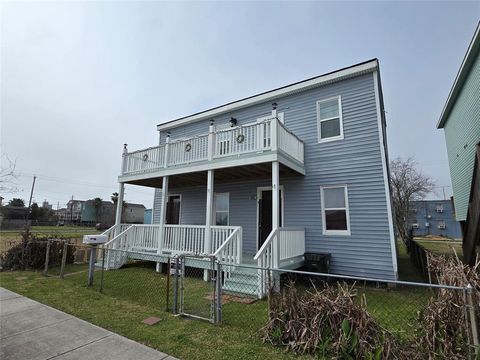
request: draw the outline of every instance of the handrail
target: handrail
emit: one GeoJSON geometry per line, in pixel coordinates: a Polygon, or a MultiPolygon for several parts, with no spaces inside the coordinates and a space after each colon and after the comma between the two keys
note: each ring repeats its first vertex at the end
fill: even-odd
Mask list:
{"type": "Polygon", "coordinates": [[[165,147],[165,145],[156,145],[158,146],[153,146],[146,148],[132,151],[125,154],[122,156],[126,156],[143,152],[150,150],[156,149],[159,148],[165,147]]]}
{"type": "Polygon", "coordinates": [[[239,232],[240,228],[241,227],[236,227],[236,228],[228,237],[219,248],[215,251],[214,256],[218,256],[223,249],[228,245],[237,234],[239,232]]]}
{"type": "Polygon", "coordinates": [[[122,232],[115,236],[109,241],[103,245],[104,247],[115,241],[118,238],[122,236],[127,232],[131,230],[134,226],[135,225],[131,225],[122,232]]]}
{"type": "Polygon", "coordinates": [[[277,233],[277,229],[272,229],[271,233],[269,235],[257,253],[254,257],[254,260],[258,260],[261,255],[265,252],[267,248],[273,240],[277,233]]]}

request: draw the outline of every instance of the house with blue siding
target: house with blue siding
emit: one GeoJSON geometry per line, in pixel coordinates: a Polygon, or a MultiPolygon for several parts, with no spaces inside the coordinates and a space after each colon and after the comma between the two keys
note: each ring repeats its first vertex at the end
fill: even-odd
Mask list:
{"type": "MultiPolygon", "coordinates": [[[[130,152],[125,145],[122,160],[122,171],[119,177],[119,204],[123,201],[124,184],[131,184],[155,188],[153,225],[124,226],[117,217],[116,225],[105,233],[111,238],[107,246],[135,249],[136,253],[155,254],[165,258],[184,253],[211,255],[235,268],[235,264],[252,264],[270,268],[297,268],[303,265],[305,252],[330,254],[330,273],[388,279],[397,279],[397,260],[389,182],[386,128],[378,59],[368,61],[170,121],[158,125],[159,145],[130,152]]],[[[253,284],[252,294],[261,295],[261,284],[253,284]]],[[[109,266],[116,267],[122,265],[113,261],[109,266]]]]}
{"type": "Polygon", "coordinates": [[[410,213],[408,221],[409,228],[411,228],[414,236],[429,236],[427,235],[441,236],[456,239],[462,239],[460,224],[455,218],[455,213],[451,200],[419,200],[410,202],[410,213]]]}

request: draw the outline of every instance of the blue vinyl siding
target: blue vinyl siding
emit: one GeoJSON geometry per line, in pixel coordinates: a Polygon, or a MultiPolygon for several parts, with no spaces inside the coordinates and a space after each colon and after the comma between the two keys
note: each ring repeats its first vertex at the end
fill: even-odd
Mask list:
{"type": "MultiPolygon", "coordinates": [[[[279,112],[284,112],[285,125],[305,143],[305,161],[306,175],[279,179],[285,189],[285,226],[299,226],[306,228],[306,249],[310,252],[326,252],[332,254],[331,271],[335,273],[392,279],[396,276],[393,264],[388,215],[377,114],[373,73],[369,73],[335,83],[276,99],[279,112]],[[320,185],[346,184],[348,188],[351,232],[350,236],[322,235],[320,185]],[[325,143],[318,143],[316,101],[339,95],[342,97],[344,139],[325,143]]],[[[239,183],[215,184],[215,192],[230,192],[230,225],[243,225],[244,251],[251,253],[256,252],[256,201],[257,187],[271,185],[270,181],[252,180],[239,183]]],[[[205,187],[172,189],[171,193],[183,193],[181,222],[185,224],[205,224],[205,187]]],[[[242,124],[253,122],[259,117],[271,114],[271,102],[256,105],[217,117],[216,124],[226,123],[233,116],[242,124]]],[[[169,130],[173,139],[204,133],[208,131],[209,120],[202,120],[194,123],[169,130]]],[[[157,191],[154,207],[154,219],[158,221],[159,191],[157,191]]],[[[161,142],[165,141],[165,133],[161,133],[161,142]]]]}

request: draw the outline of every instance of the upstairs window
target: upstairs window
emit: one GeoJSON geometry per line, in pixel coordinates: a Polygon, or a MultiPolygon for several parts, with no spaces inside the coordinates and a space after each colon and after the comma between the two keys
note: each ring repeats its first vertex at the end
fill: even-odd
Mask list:
{"type": "Polygon", "coordinates": [[[350,225],[348,201],[347,185],[342,185],[340,186],[321,186],[321,197],[323,230],[323,234],[328,235],[350,235],[350,225]]]}
{"type": "Polygon", "coordinates": [[[215,225],[229,226],[229,193],[216,193],[214,201],[215,202],[214,206],[215,212],[215,225]]]}
{"type": "Polygon", "coordinates": [[[324,142],[343,139],[343,122],[342,115],[341,96],[336,97],[323,100],[317,102],[318,142],[324,142]]]}
{"type": "Polygon", "coordinates": [[[443,205],[441,204],[437,204],[436,207],[436,212],[439,213],[443,213],[443,205]]]}

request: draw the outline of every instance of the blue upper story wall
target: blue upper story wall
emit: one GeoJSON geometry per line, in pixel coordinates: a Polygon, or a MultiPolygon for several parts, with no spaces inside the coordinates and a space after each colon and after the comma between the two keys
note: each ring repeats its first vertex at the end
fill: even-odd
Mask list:
{"type": "Polygon", "coordinates": [[[460,223],[455,219],[455,215],[452,204],[450,200],[426,200],[424,201],[415,201],[411,202],[411,209],[408,223],[409,227],[413,229],[414,236],[418,236],[435,235],[458,239],[462,238],[460,223]],[[419,228],[413,228],[413,224],[417,224],[419,228]],[[440,225],[445,225],[444,229],[440,227],[444,227],[440,225]]]}
{"type": "MultiPolygon", "coordinates": [[[[283,112],[285,125],[305,143],[305,176],[281,178],[279,183],[285,187],[285,225],[306,227],[306,251],[332,253],[331,270],[336,273],[394,279],[396,275],[396,256],[388,186],[386,157],[382,134],[381,116],[382,108],[376,71],[294,94],[273,99],[278,105],[278,111],[283,112]],[[348,197],[351,231],[350,236],[324,235],[322,231],[322,216],[320,186],[346,184],[348,188],[348,197]],[[341,95],[342,105],[344,139],[322,143],[318,143],[317,126],[317,101],[341,95]]],[[[249,251],[256,251],[256,202],[253,200],[258,186],[270,185],[268,181],[253,180],[240,183],[215,184],[215,192],[229,191],[231,195],[230,207],[231,217],[230,225],[244,226],[244,247],[249,251]]],[[[202,224],[205,220],[205,186],[196,188],[171,189],[171,193],[182,194],[181,220],[182,224],[202,224]]],[[[257,118],[270,115],[273,101],[269,101],[215,117],[215,124],[227,124],[231,117],[235,117],[239,125],[254,122],[257,118]]],[[[175,139],[207,133],[210,119],[170,129],[170,138],[175,139]]],[[[157,190],[154,204],[154,222],[158,222],[160,190],[157,190]]],[[[160,141],[164,142],[166,134],[163,130],[160,141]]]]}

